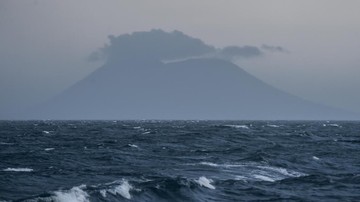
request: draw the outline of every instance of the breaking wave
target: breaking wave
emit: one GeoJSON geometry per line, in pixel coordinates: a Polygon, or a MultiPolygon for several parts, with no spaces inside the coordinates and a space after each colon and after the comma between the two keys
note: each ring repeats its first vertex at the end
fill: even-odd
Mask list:
{"type": "Polygon", "coordinates": [[[209,179],[203,176],[202,177],[198,177],[200,178],[194,181],[196,182],[200,185],[210,189],[215,189],[215,185],[214,187],[211,183],[214,181],[211,179],[209,179]]]}
{"type": "Polygon", "coordinates": [[[79,185],[81,186],[74,187],[69,190],[65,191],[56,191],[54,192],[54,196],[50,198],[52,199],[56,202],[89,202],[89,195],[83,189],[87,188],[86,187],[86,185],[79,185]]]}

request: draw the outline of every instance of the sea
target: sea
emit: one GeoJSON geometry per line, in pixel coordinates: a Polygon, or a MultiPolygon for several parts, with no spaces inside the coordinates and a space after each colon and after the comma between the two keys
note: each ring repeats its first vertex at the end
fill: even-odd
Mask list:
{"type": "Polygon", "coordinates": [[[360,122],[344,121],[162,121],[152,120],[130,121],[46,121],[0,121],[0,201],[50,202],[157,201],[314,201],[360,201],[360,122]]]}

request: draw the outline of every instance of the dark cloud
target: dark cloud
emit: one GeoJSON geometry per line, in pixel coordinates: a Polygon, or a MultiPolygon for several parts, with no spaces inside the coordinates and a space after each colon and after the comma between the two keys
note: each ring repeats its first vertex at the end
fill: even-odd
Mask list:
{"type": "Polygon", "coordinates": [[[130,34],[126,34],[118,36],[109,36],[110,43],[105,45],[104,47],[93,53],[89,57],[90,61],[106,60],[108,62],[112,62],[128,60],[132,61],[141,59],[142,61],[151,60],[163,60],[161,61],[198,57],[210,57],[219,58],[227,60],[232,60],[240,58],[247,58],[258,57],[264,55],[264,51],[281,52],[285,52],[285,49],[279,46],[274,46],[264,45],[260,48],[255,46],[229,46],[219,49],[205,43],[199,39],[188,36],[179,31],[167,32],[158,29],[145,32],[135,32],[130,34]]]}
{"type": "Polygon", "coordinates": [[[274,46],[263,44],[261,47],[263,50],[273,52],[278,52],[287,53],[288,51],[282,47],[280,46],[274,46]]]}
{"type": "Polygon", "coordinates": [[[201,40],[186,35],[179,31],[167,32],[160,30],[153,30],[146,32],[135,32],[131,34],[126,34],[118,36],[109,36],[110,43],[90,56],[90,60],[97,60],[105,57],[109,61],[126,60],[131,59],[131,60],[140,58],[143,60],[149,59],[154,60],[168,60],[189,57],[201,56],[215,51],[215,48],[206,44],[201,40]]]}

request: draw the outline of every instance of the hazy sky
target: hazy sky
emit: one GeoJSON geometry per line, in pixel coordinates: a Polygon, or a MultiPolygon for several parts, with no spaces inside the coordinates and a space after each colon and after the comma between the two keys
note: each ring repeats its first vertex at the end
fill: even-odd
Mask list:
{"type": "Polygon", "coordinates": [[[89,74],[102,64],[86,61],[90,54],[108,42],[108,35],[118,35],[135,31],[147,31],[153,28],[159,28],[166,31],[179,30],[191,36],[199,38],[208,44],[223,47],[231,45],[245,46],[243,45],[259,46],[266,44],[284,47],[289,53],[274,53],[250,59],[243,59],[236,62],[243,68],[269,84],[309,100],[360,112],[360,59],[359,55],[360,43],[360,1],[356,0],[233,0],[220,1],[216,0],[181,1],[161,0],[146,1],[128,0],[108,0],[104,1],[82,0],[60,0],[54,1],[42,0],[0,0],[0,112],[6,113],[14,109],[45,101],[89,74]]]}

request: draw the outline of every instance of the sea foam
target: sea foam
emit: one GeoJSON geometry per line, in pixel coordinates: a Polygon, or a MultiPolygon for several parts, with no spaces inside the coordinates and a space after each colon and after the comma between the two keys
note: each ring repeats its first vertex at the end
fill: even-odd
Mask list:
{"type": "Polygon", "coordinates": [[[213,167],[217,167],[221,169],[227,173],[235,176],[231,179],[246,181],[265,181],[272,182],[285,179],[287,178],[298,177],[306,176],[306,174],[299,172],[294,171],[279,167],[275,167],[252,162],[243,163],[235,164],[218,164],[210,162],[200,162],[199,164],[213,167]]]}
{"type": "Polygon", "coordinates": [[[3,171],[12,172],[31,172],[34,170],[30,168],[5,168],[7,169],[3,169],[3,171]]]}
{"type": "Polygon", "coordinates": [[[298,177],[305,176],[306,174],[299,172],[288,170],[284,168],[268,166],[256,166],[259,168],[269,171],[274,171],[276,173],[282,174],[282,175],[290,177],[298,177]]]}
{"type": "Polygon", "coordinates": [[[79,186],[73,187],[72,189],[64,191],[55,191],[54,193],[55,195],[51,198],[56,202],[90,202],[88,193],[83,190],[85,187],[86,189],[86,185],[81,185],[79,186]]]}
{"type": "Polygon", "coordinates": [[[107,196],[107,192],[112,194],[115,195],[120,195],[125,198],[127,199],[131,199],[130,189],[131,191],[133,188],[133,186],[129,184],[127,180],[122,180],[122,183],[119,185],[109,189],[104,189],[100,190],[100,194],[105,198],[107,196]]]}
{"type": "Polygon", "coordinates": [[[224,125],[224,126],[233,128],[242,129],[249,129],[249,126],[245,125],[224,125]]]}
{"type": "Polygon", "coordinates": [[[275,182],[277,179],[272,178],[268,176],[257,174],[255,174],[252,176],[262,181],[275,182]]]}
{"type": "Polygon", "coordinates": [[[334,123],[330,123],[332,124],[323,124],[324,127],[328,126],[335,127],[340,127],[341,129],[342,126],[338,124],[334,123]]]}
{"type": "Polygon", "coordinates": [[[311,157],[315,160],[319,160],[321,159],[315,156],[311,157]]]}
{"type": "Polygon", "coordinates": [[[269,124],[266,126],[274,128],[279,128],[281,126],[273,124],[269,124]]]}
{"type": "Polygon", "coordinates": [[[202,177],[198,177],[200,178],[194,181],[196,182],[200,185],[207,188],[211,189],[215,189],[215,185],[214,187],[211,183],[214,181],[211,179],[209,179],[203,176],[200,176],[202,177]]]}
{"type": "Polygon", "coordinates": [[[198,164],[204,165],[216,167],[220,166],[219,165],[215,163],[207,162],[201,162],[198,164]]]}
{"type": "Polygon", "coordinates": [[[134,144],[128,144],[129,147],[138,148],[138,146],[134,144]]]}

